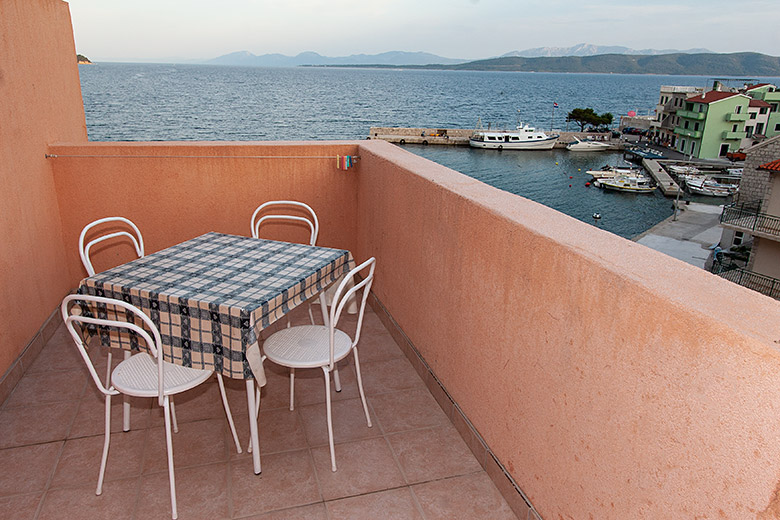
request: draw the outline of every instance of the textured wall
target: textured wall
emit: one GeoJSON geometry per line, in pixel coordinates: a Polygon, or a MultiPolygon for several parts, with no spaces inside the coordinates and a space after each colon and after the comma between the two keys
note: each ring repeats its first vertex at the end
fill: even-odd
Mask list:
{"type": "Polygon", "coordinates": [[[385,143],[371,141],[361,145],[363,174],[359,186],[359,256],[377,255],[376,294],[544,518],[756,518],[764,509],[772,519],[780,471],[780,351],[780,304],[699,269],[516,196],[505,193],[385,143]]]}
{"type": "Polygon", "coordinates": [[[44,157],[49,143],[62,140],[87,141],[86,128],[68,4],[58,0],[1,0],[0,5],[0,149],[0,183],[3,187],[0,224],[0,317],[0,377],[11,365],[71,286],[66,275],[65,251],[61,237],[59,211],[50,164],[44,157]]]}

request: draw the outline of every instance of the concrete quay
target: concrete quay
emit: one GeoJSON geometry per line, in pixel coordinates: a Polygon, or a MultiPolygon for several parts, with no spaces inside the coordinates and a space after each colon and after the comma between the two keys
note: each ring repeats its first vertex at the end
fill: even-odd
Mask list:
{"type": "Polygon", "coordinates": [[[692,203],[680,204],[676,221],[673,215],[631,240],[703,269],[711,252],[710,248],[720,242],[722,229],[719,224],[722,206],[690,202],[692,203]]]}
{"type": "MultiPolygon", "coordinates": [[[[371,127],[367,139],[381,139],[396,144],[448,145],[461,146],[469,146],[469,137],[474,133],[475,129],[430,128],[380,127],[371,127]]],[[[575,136],[583,140],[588,138],[600,140],[610,145],[607,151],[622,151],[626,146],[620,139],[612,139],[609,133],[576,132],[568,132],[557,130],[552,131],[560,136],[554,148],[565,148],[566,144],[573,141],[575,136]]]]}
{"type": "Polygon", "coordinates": [[[675,197],[682,191],[678,184],[674,181],[664,168],[660,165],[658,161],[653,159],[643,159],[642,164],[644,168],[653,178],[664,195],[671,197],[675,197]]]}

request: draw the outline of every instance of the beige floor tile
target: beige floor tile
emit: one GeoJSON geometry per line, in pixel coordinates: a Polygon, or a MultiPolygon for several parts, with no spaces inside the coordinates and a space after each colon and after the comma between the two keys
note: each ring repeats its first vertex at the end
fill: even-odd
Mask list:
{"type": "Polygon", "coordinates": [[[424,384],[410,363],[406,358],[390,359],[392,360],[361,363],[362,378],[365,391],[367,395],[375,395],[409,389],[416,388],[425,388],[424,384]]]}
{"type": "Polygon", "coordinates": [[[78,406],[78,401],[68,401],[66,402],[20,407],[0,410],[0,449],[9,447],[43,443],[61,440],[65,439],[75,416],[78,406]]]}
{"type": "Polygon", "coordinates": [[[240,517],[265,513],[277,510],[316,503],[322,500],[317,483],[311,456],[308,450],[272,454],[262,457],[262,474],[254,475],[251,458],[242,459],[231,463],[231,491],[233,516],[240,517]]]}
{"type": "MultiPolygon", "coordinates": [[[[50,486],[52,488],[97,485],[104,442],[104,435],[72,439],[66,441],[50,486]]],[[[105,481],[136,477],[140,475],[145,442],[147,435],[146,429],[124,433],[112,434],[106,469],[105,481]]]]}
{"type": "MultiPolygon", "coordinates": [[[[200,421],[179,423],[179,433],[173,433],[172,437],[175,468],[182,468],[207,464],[228,462],[228,440],[223,428],[223,419],[212,419],[200,421]]],[[[148,434],[144,456],[143,473],[166,472],[168,468],[167,457],[167,449],[165,427],[148,429],[148,434]]]]}
{"type": "MultiPolygon", "coordinates": [[[[67,438],[85,437],[104,434],[105,428],[105,397],[100,393],[88,388],[84,397],[79,403],[77,413],[67,438]]],[[[150,426],[150,417],[152,406],[158,406],[153,398],[140,398],[130,397],[131,406],[130,421],[131,431],[142,430],[150,426]]],[[[111,433],[121,433],[123,428],[123,396],[112,396],[111,433]]],[[[155,424],[162,425],[163,421],[161,417],[155,424]]]]}
{"type": "Polygon", "coordinates": [[[489,478],[484,472],[446,479],[416,485],[411,487],[420,504],[427,520],[469,520],[487,518],[494,520],[516,520],[516,517],[489,478]]]}
{"type": "Polygon", "coordinates": [[[371,362],[388,360],[393,359],[404,358],[404,354],[398,346],[392,336],[386,331],[369,334],[362,334],[358,346],[359,357],[361,362],[371,362]]]}
{"type": "MultiPolygon", "coordinates": [[[[291,411],[287,409],[275,409],[267,411],[262,410],[258,419],[258,423],[261,454],[304,449],[308,447],[303,424],[298,411],[291,411]]],[[[249,439],[249,422],[243,417],[241,423],[246,432],[240,438],[249,439]]]]}
{"type": "Polygon", "coordinates": [[[17,495],[9,497],[0,497],[0,518],[7,520],[29,520],[34,518],[43,493],[33,493],[35,494],[17,495]]]}
{"type": "MultiPolygon", "coordinates": [[[[368,427],[362,402],[359,398],[342,401],[336,401],[332,403],[332,419],[334,434],[334,442],[339,443],[382,436],[380,428],[374,426],[375,419],[372,415],[372,427],[368,427]]],[[[319,446],[328,444],[327,416],[325,403],[314,405],[299,407],[309,446],[319,446]]]]}
{"type": "Polygon", "coordinates": [[[53,471],[62,447],[62,442],[52,442],[54,443],[42,444],[4,449],[0,450],[0,496],[5,496],[43,491],[53,471]]]}
{"type": "Polygon", "coordinates": [[[423,428],[450,425],[449,420],[428,391],[424,389],[415,389],[373,396],[369,401],[384,433],[392,433],[423,428]]]}
{"type": "Polygon", "coordinates": [[[330,520],[357,520],[372,519],[393,520],[424,520],[409,489],[405,487],[397,489],[337,500],[326,503],[330,520]]]}
{"type": "Polygon", "coordinates": [[[137,497],[137,479],[129,479],[109,482],[104,485],[102,496],[95,495],[95,487],[91,485],[82,487],[64,488],[48,491],[44,497],[39,520],[81,519],[100,520],[130,520],[137,497]]]}
{"type": "MultiPolygon", "coordinates": [[[[229,517],[227,481],[228,467],[225,463],[187,468],[175,468],[176,494],[179,520],[217,520],[229,517]]],[[[168,471],[141,478],[139,499],[136,507],[135,519],[171,519],[171,509],[168,471]]]]}
{"type": "Polygon", "coordinates": [[[320,503],[310,505],[281,510],[259,515],[247,517],[243,517],[242,520],[329,520],[324,503],[320,503]]]}
{"type": "Polygon", "coordinates": [[[16,386],[13,392],[6,401],[4,409],[8,409],[14,407],[53,403],[80,399],[84,392],[87,380],[85,372],[77,369],[76,371],[40,373],[26,373],[16,386]]]}
{"type": "Polygon", "coordinates": [[[393,455],[384,437],[341,444],[336,446],[336,462],[338,470],[334,473],[331,469],[331,460],[328,446],[313,448],[312,453],[318,478],[324,499],[331,500],[389,489],[405,485],[404,479],[394,460],[393,455]]]}
{"type": "Polygon", "coordinates": [[[483,471],[482,468],[453,426],[443,426],[441,427],[418,430],[389,435],[388,440],[397,458],[408,483],[412,484],[483,471]]]}
{"type": "MultiPolygon", "coordinates": [[[[207,419],[226,418],[218,384],[216,384],[216,379],[211,379],[206,383],[202,384],[195,388],[174,396],[175,408],[179,425],[187,422],[207,419]]],[[[152,409],[152,420],[164,420],[163,408],[155,404],[152,409]]]]}
{"type": "Polygon", "coordinates": [[[54,335],[41,351],[37,357],[31,364],[27,372],[31,374],[36,373],[48,373],[52,371],[62,371],[83,370],[86,375],[86,366],[76,346],[64,326],[61,326],[54,335]]]}
{"type": "MultiPolygon", "coordinates": [[[[321,403],[325,403],[325,382],[323,372],[319,367],[314,369],[297,369],[295,375],[295,407],[321,403]]],[[[354,369],[343,361],[338,364],[339,368],[339,375],[342,387],[340,392],[336,392],[333,377],[331,377],[331,396],[332,402],[360,397],[354,369]]],[[[289,392],[288,395],[288,405],[289,403],[289,392]]],[[[287,383],[289,389],[289,379],[287,383]]]]}

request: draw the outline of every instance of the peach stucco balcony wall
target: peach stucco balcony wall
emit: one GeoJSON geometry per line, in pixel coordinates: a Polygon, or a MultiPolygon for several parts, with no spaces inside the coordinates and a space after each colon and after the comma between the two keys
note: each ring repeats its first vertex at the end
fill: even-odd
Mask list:
{"type": "Polygon", "coordinates": [[[780,304],[696,268],[522,198],[501,191],[385,143],[371,141],[361,146],[362,167],[358,190],[359,220],[357,252],[378,256],[377,296],[544,518],[777,518],[780,481],[780,304]]]}
{"type": "MultiPolygon", "coordinates": [[[[361,168],[360,162],[346,172],[337,168],[336,155],[357,155],[357,146],[353,143],[240,143],[162,142],[158,143],[92,143],[80,145],[56,145],[49,148],[61,211],[64,241],[69,251],[69,270],[73,286],[85,275],[77,254],[78,235],[84,225],[97,218],[119,214],[132,220],[141,228],[148,254],[209,231],[214,231],[250,236],[250,216],[258,205],[268,200],[293,199],[308,202],[318,214],[321,229],[317,245],[354,249],[356,222],[356,188],[361,168]]],[[[94,265],[98,271],[133,259],[134,252],[128,240],[124,246],[98,249],[94,251],[94,265]]],[[[264,227],[264,237],[308,242],[308,230],[303,226],[285,224],[264,227]]]]}

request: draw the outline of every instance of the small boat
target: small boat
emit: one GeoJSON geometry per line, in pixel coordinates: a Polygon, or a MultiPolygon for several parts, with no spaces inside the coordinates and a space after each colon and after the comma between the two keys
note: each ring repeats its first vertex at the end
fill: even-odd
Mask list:
{"type": "Polygon", "coordinates": [[[702,176],[689,175],[683,176],[686,188],[693,194],[715,197],[727,197],[736,193],[738,186],[729,184],[722,184],[702,176]]]}
{"type": "Polygon", "coordinates": [[[613,178],[605,178],[599,180],[600,187],[610,190],[637,193],[651,193],[656,189],[651,183],[651,179],[643,175],[638,176],[620,175],[613,178]]]}
{"type": "Polygon", "coordinates": [[[592,139],[580,140],[577,136],[573,136],[573,137],[575,141],[567,144],[566,146],[567,150],[574,151],[605,151],[611,146],[607,143],[591,140],[592,139]]]}
{"type": "Polygon", "coordinates": [[[499,130],[495,131],[487,130],[476,130],[469,140],[470,146],[476,148],[506,150],[549,150],[554,147],[560,135],[549,136],[544,132],[526,124],[517,126],[516,130],[499,130]]]}
{"type": "Polygon", "coordinates": [[[588,170],[586,173],[590,175],[596,180],[600,179],[613,178],[620,175],[635,176],[642,175],[640,168],[622,168],[614,166],[606,165],[599,170],[588,170]]]}

